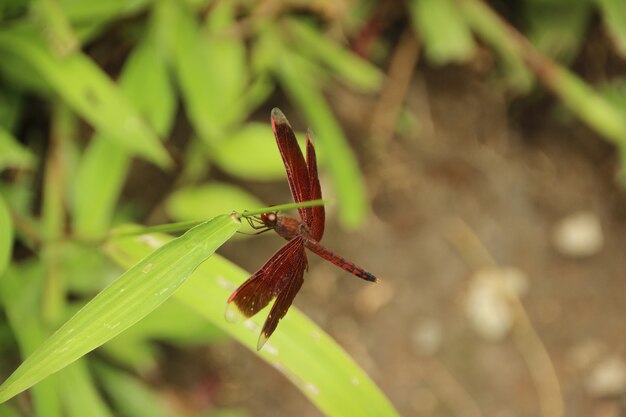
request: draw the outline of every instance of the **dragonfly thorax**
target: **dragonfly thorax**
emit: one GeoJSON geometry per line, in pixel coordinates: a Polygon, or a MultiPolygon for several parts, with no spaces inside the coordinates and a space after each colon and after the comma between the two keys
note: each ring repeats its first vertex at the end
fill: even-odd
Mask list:
{"type": "Polygon", "coordinates": [[[275,224],[273,227],[277,234],[287,240],[291,240],[294,238],[299,236],[308,239],[309,234],[309,230],[306,224],[300,220],[296,218],[284,216],[277,216],[275,224]]]}

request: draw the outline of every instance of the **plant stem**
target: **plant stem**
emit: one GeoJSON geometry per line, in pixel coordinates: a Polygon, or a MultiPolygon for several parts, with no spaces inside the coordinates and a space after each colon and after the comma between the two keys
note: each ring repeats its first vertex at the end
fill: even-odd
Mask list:
{"type": "MultiPolygon", "coordinates": [[[[126,229],[120,230],[112,230],[109,234],[109,238],[115,238],[133,236],[151,233],[168,233],[185,231],[200,224],[207,220],[200,220],[198,221],[190,221],[173,223],[143,227],[138,227],[131,230],[126,229]]],[[[324,205],[327,201],[321,199],[297,203],[292,203],[273,206],[263,208],[249,211],[244,211],[243,213],[233,212],[234,217],[238,219],[254,216],[259,214],[305,207],[319,206],[324,205]]]]}

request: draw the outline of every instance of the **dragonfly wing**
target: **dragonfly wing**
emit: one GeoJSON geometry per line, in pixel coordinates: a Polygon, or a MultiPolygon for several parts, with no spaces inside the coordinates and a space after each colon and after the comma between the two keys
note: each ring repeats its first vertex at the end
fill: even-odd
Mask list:
{"type": "MultiPolygon", "coordinates": [[[[306,136],[307,140],[306,155],[307,160],[306,160],[308,172],[310,193],[311,200],[316,200],[322,198],[321,188],[318,176],[316,157],[315,149],[313,143],[313,134],[309,129],[306,136]]],[[[310,223],[307,224],[310,230],[310,236],[314,239],[319,242],[323,236],[325,221],[325,213],[324,206],[319,206],[311,207],[311,214],[310,223]]]]}
{"type": "Polygon", "coordinates": [[[265,322],[257,343],[257,350],[261,349],[278,326],[279,322],[286,314],[303,283],[303,274],[307,264],[304,248],[301,248],[302,252],[297,265],[291,272],[291,274],[276,299],[265,322]]]}
{"type": "Polygon", "coordinates": [[[291,240],[278,251],[254,274],[233,292],[227,302],[226,319],[231,322],[246,318],[252,317],[267,305],[289,285],[294,270],[300,267],[303,257],[306,266],[303,240],[299,237],[291,240]]]}
{"type": "MultiPolygon", "coordinates": [[[[311,201],[311,194],[309,178],[309,172],[303,155],[297,142],[295,134],[284,114],[279,109],[274,108],[271,113],[272,127],[283,162],[286,170],[288,181],[293,198],[295,202],[311,201]]],[[[310,208],[299,208],[299,213],[302,220],[308,225],[311,223],[312,212],[310,208]]]]}

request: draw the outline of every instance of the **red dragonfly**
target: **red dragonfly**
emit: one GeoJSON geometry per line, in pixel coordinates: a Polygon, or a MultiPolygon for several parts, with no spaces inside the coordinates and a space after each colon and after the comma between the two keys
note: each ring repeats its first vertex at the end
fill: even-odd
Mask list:
{"type": "MultiPolygon", "coordinates": [[[[322,246],[319,242],[324,232],[325,214],[323,206],[298,208],[300,219],[278,215],[277,211],[246,218],[252,227],[261,233],[272,230],[289,242],[278,251],[254,274],[232,293],[228,300],[226,315],[227,320],[235,321],[242,316],[248,318],[253,316],[269,304],[272,299],[277,298],[265,322],[257,343],[257,350],[260,350],[277,327],[279,322],[286,314],[303,282],[304,270],[308,268],[308,264],[305,247],[316,254],[358,277],[371,282],[379,281],[375,276],[322,246]]],[[[292,128],[283,113],[275,107],[271,113],[272,128],[284,163],[291,192],[295,202],[302,202],[321,199],[322,195],[318,176],[315,151],[310,131],[307,131],[306,154],[306,162],[301,151],[292,128]]]]}

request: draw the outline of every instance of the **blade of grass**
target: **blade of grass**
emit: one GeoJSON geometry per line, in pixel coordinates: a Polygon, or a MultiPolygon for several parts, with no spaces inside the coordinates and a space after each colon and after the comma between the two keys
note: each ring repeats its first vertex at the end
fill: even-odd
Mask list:
{"type": "MultiPolygon", "coordinates": [[[[265,181],[285,179],[285,169],[278,151],[272,140],[273,135],[270,123],[246,123],[240,130],[229,136],[228,141],[221,141],[215,145],[211,154],[212,160],[223,170],[231,175],[241,178],[257,181],[265,181]]],[[[304,137],[302,134],[297,137],[304,137]]]]}
{"type": "MultiPolygon", "coordinates": [[[[135,236],[140,234],[153,233],[168,233],[185,231],[203,222],[201,221],[188,221],[182,222],[143,227],[134,225],[126,227],[122,227],[114,229],[108,234],[110,238],[118,237],[135,236]]],[[[251,210],[247,210],[241,213],[233,212],[231,215],[238,219],[275,211],[279,212],[304,207],[310,207],[323,205],[327,203],[327,200],[320,199],[303,202],[283,204],[251,210]]]]}
{"type": "Polygon", "coordinates": [[[130,375],[114,369],[104,364],[97,364],[95,369],[104,389],[118,410],[128,417],[142,417],[146,416],[157,417],[170,417],[173,413],[167,412],[166,403],[162,397],[155,392],[151,391],[149,387],[136,378],[130,375]]]}
{"type": "Polygon", "coordinates": [[[13,223],[8,206],[6,204],[1,194],[0,196],[0,280],[10,261],[12,256],[13,241],[14,235],[13,223]]]}
{"type": "Polygon", "coordinates": [[[287,27],[293,38],[293,43],[297,46],[297,50],[311,54],[330,68],[334,74],[350,85],[363,91],[377,91],[381,85],[383,76],[381,71],[370,63],[357,55],[349,51],[349,49],[340,46],[328,38],[322,33],[311,25],[301,20],[291,19],[287,21],[287,27]]]}
{"type": "Polygon", "coordinates": [[[626,57],[626,9],[622,0],[596,0],[599,6],[605,23],[619,53],[622,57],[626,57]]]}
{"type": "MultiPolygon", "coordinates": [[[[102,134],[97,134],[91,141],[86,150],[76,175],[73,203],[74,220],[74,230],[78,236],[85,239],[102,237],[108,229],[131,162],[131,155],[127,149],[102,134]]],[[[146,118],[150,124],[160,136],[165,136],[171,127],[175,110],[175,99],[166,64],[158,47],[153,27],[152,26],[133,50],[125,65],[119,81],[120,88],[146,118]]]]}
{"type": "Polygon", "coordinates": [[[576,57],[583,41],[585,41],[590,19],[593,15],[591,0],[576,0],[564,2],[534,0],[525,2],[523,9],[528,27],[524,32],[529,39],[539,50],[560,62],[568,64],[576,57]]]}
{"type": "MultiPolygon", "coordinates": [[[[259,353],[260,357],[282,373],[327,416],[343,417],[348,416],[372,416],[381,417],[398,415],[386,397],[341,347],[296,308],[292,306],[280,325],[278,330],[259,353]]],[[[267,314],[267,308],[245,323],[231,324],[224,319],[226,301],[233,290],[250,275],[229,261],[216,255],[199,267],[175,295],[176,299],[219,327],[255,353],[258,335],[267,314]]],[[[166,243],[171,238],[163,235],[150,235],[150,239],[136,237],[114,240],[115,247],[108,247],[115,259],[122,265],[129,265],[154,250],[154,246],[166,243]]]]}
{"type": "MultiPolygon", "coordinates": [[[[18,342],[21,357],[26,359],[46,337],[46,332],[38,314],[33,313],[39,311],[41,292],[43,285],[44,267],[42,263],[38,261],[23,262],[19,267],[12,267],[0,281],[0,295],[9,324],[18,342]]],[[[43,382],[32,389],[34,415],[38,417],[62,417],[61,405],[58,393],[58,384],[59,380],[56,376],[43,382]]]]}
{"type": "Polygon", "coordinates": [[[82,0],[58,0],[64,12],[70,20],[77,23],[90,21],[103,22],[113,19],[120,19],[130,15],[138,13],[152,2],[152,0],[112,0],[92,2],[86,2],[82,0]]]}
{"type": "MultiPolygon", "coordinates": [[[[219,35],[203,33],[198,23],[196,15],[185,3],[169,0],[164,0],[157,3],[154,11],[160,37],[160,41],[172,61],[176,78],[181,90],[186,110],[192,124],[201,139],[208,144],[223,139],[225,132],[244,115],[239,98],[247,81],[244,65],[245,61],[245,49],[241,40],[231,33],[225,32],[219,35]],[[225,82],[220,78],[229,73],[225,82]]],[[[208,27],[219,28],[228,21],[230,12],[223,8],[230,8],[229,2],[220,2],[218,9],[219,15],[216,21],[208,20],[208,27]]]]}
{"type": "Polygon", "coordinates": [[[21,417],[21,415],[11,408],[8,406],[3,404],[1,405],[0,406],[0,417],[21,417]]]}
{"type": "Polygon", "coordinates": [[[471,31],[458,8],[454,0],[411,0],[408,4],[414,30],[419,34],[423,42],[427,58],[436,65],[441,65],[453,62],[465,62],[474,55],[476,47],[471,31]]]}
{"type": "Polygon", "coordinates": [[[113,417],[113,415],[99,393],[96,387],[92,377],[88,370],[84,359],[80,359],[61,371],[58,378],[60,394],[65,408],[67,417],[113,417]]]}
{"type": "Polygon", "coordinates": [[[32,168],[34,161],[34,155],[15,139],[11,133],[0,126],[0,170],[1,170],[7,167],[27,169],[32,168]]]}
{"type": "Polygon", "coordinates": [[[190,230],[137,262],[134,266],[101,292],[32,353],[0,387],[0,403],[5,401],[73,362],[117,335],[140,320],[169,298],[199,265],[212,255],[214,251],[233,235],[241,223],[231,216],[223,215],[206,222],[190,230]]]}
{"type": "Polygon", "coordinates": [[[75,123],[74,115],[64,103],[58,101],[53,105],[52,114],[52,125],[44,175],[42,211],[42,231],[44,239],[44,245],[42,253],[46,269],[42,305],[42,313],[45,323],[56,323],[63,309],[66,294],[65,287],[65,277],[60,268],[62,248],[59,242],[65,231],[66,208],[65,203],[67,199],[66,178],[68,167],[66,163],[69,144],[74,135],[75,123]]]}
{"type": "Polygon", "coordinates": [[[47,41],[59,57],[64,57],[76,51],[79,46],[79,42],[73,30],[71,25],[57,0],[35,0],[30,6],[31,13],[39,26],[47,41]]]}
{"type": "Polygon", "coordinates": [[[103,71],[90,59],[81,53],[74,53],[62,59],[54,56],[46,47],[34,28],[25,24],[12,26],[0,31],[0,50],[5,56],[5,61],[12,64],[14,59],[6,60],[6,56],[13,58],[19,62],[25,63],[37,72],[46,82],[57,93],[79,114],[92,124],[101,132],[127,149],[140,155],[161,167],[171,166],[171,159],[152,130],[140,116],[136,110],[103,71]]]}
{"type": "Polygon", "coordinates": [[[206,219],[231,210],[236,210],[240,211],[248,207],[258,207],[264,205],[261,201],[251,194],[239,187],[226,183],[214,181],[206,184],[195,186],[189,186],[178,189],[169,195],[165,202],[165,210],[171,220],[180,221],[188,221],[196,219],[206,219]]]}
{"type": "Polygon", "coordinates": [[[532,73],[528,70],[520,53],[518,45],[509,35],[505,27],[496,19],[494,19],[494,14],[489,7],[482,3],[472,0],[461,0],[456,3],[463,14],[465,20],[476,35],[497,52],[502,61],[507,80],[511,87],[520,92],[529,91],[533,85],[534,79],[532,73]]]}

